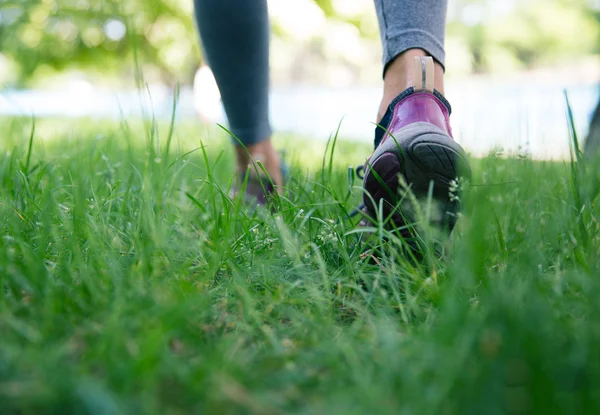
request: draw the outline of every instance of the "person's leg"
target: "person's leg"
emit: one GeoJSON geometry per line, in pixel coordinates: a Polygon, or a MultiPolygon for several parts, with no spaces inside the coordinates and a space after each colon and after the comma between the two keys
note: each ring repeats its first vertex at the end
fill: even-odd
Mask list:
{"type": "Polygon", "coordinates": [[[447,0],[376,0],[375,3],[383,49],[383,62],[384,92],[378,114],[377,122],[382,118],[390,102],[410,85],[412,85],[412,64],[415,56],[433,56],[435,68],[435,89],[444,94],[444,86],[443,82],[445,53],[444,46],[447,5],[447,0]]]}
{"type": "MultiPolygon", "coordinates": [[[[279,156],[272,146],[271,137],[272,132],[269,119],[269,26],[267,0],[195,0],[195,12],[204,55],[214,75],[219,88],[231,131],[246,147],[253,158],[259,158],[277,185],[282,183],[279,156]]],[[[235,141],[238,169],[246,172],[249,160],[246,150],[235,141]]]]}
{"type": "Polygon", "coordinates": [[[451,230],[456,222],[458,206],[457,198],[449,194],[455,191],[454,184],[459,175],[469,175],[465,152],[453,139],[449,123],[450,105],[443,96],[444,31],[445,33],[446,0],[375,0],[383,47],[383,61],[384,93],[378,113],[378,126],[375,133],[375,149],[366,166],[363,184],[365,191],[364,202],[367,215],[373,219],[378,216],[379,205],[383,205],[383,217],[392,217],[393,225],[401,230],[403,236],[409,238],[413,234],[404,226],[416,219],[410,206],[403,203],[403,181],[420,200],[433,196],[435,212],[431,212],[431,221],[447,230],[451,230]]]}

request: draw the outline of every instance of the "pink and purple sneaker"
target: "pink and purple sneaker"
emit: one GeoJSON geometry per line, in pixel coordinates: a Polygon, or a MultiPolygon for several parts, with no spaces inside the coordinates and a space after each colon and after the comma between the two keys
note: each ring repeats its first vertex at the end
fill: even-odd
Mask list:
{"type": "Polygon", "coordinates": [[[431,80],[427,83],[426,76],[426,65],[433,65],[433,60],[420,59],[424,71],[414,78],[423,82],[418,87],[409,87],[391,102],[375,133],[375,150],[365,165],[363,182],[364,194],[363,198],[364,206],[363,211],[371,221],[381,218],[389,220],[387,227],[399,229],[402,236],[411,237],[410,224],[417,221],[407,189],[419,200],[426,200],[430,197],[435,206],[430,217],[432,224],[448,232],[452,232],[458,217],[459,205],[458,188],[459,178],[470,179],[470,170],[465,151],[453,138],[449,122],[451,106],[441,93],[434,89],[431,80]]]}

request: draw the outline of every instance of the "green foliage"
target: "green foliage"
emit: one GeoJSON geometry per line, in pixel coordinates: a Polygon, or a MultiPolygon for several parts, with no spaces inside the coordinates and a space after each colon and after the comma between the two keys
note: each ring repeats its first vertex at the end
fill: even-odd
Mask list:
{"type": "Polygon", "coordinates": [[[507,69],[526,69],[538,66],[562,64],[565,59],[583,56],[597,52],[597,47],[600,36],[600,21],[597,16],[586,3],[579,0],[524,0],[516,3],[510,12],[494,14],[492,1],[476,0],[463,0],[458,2],[457,11],[459,18],[449,23],[449,35],[463,39],[471,55],[473,72],[482,72],[507,69]],[[479,22],[469,22],[463,15],[465,11],[472,10],[474,5],[478,6],[479,22]]]}
{"type": "MultiPolygon", "coordinates": [[[[69,68],[79,68],[110,76],[133,72],[135,52],[148,78],[173,84],[177,81],[189,84],[201,59],[193,19],[193,0],[187,0],[59,0],[5,0],[0,3],[0,53],[11,62],[10,70],[0,76],[0,82],[22,85],[36,76],[42,76],[69,68]],[[123,37],[120,33],[122,26],[128,28],[123,37]]],[[[597,52],[600,36],[598,12],[581,0],[526,0],[518,2],[510,13],[497,16],[489,11],[492,0],[461,0],[455,2],[454,17],[449,23],[448,38],[459,41],[472,60],[470,69],[476,72],[493,71],[504,67],[517,68],[556,63],[566,58],[597,52]],[[482,22],[475,24],[464,19],[466,11],[473,10],[474,6],[483,8],[482,22]]],[[[374,14],[343,16],[336,10],[336,3],[330,0],[315,0],[325,17],[341,25],[353,25],[361,35],[375,46],[379,41],[377,34],[374,14]]],[[[298,53],[307,54],[324,52],[307,46],[306,50],[300,48],[298,53]]],[[[321,44],[323,34],[315,34],[308,44],[321,44]]],[[[274,30],[276,37],[287,31],[275,21],[274,30]]],[[[352,62],[353,65],[373,65],[375,62],[352,62]]]]}
{"type": "Polygon", "coordinates": [[[48,129],[25,120],[4,121],[0,173],[0,412],[4,413],[143,413],[147,414],[220,413],[457,413],[598,413],[600,378],[600,282],[597,277],[600,261],[599,193],[600,163],[589,163],[585,169],[560,163],[490,157],[474,161],[473,189],[464,195],[465,211],[444,258],[416,264],[400,254],[393,236],[378,228],[368,247],[382,246],[378,265],[363,257],[355,227],[346,216],[360,194],[348,188],[344,167],[359,160],[357,154],[369,149],[340,141],[332,153],[307,165],[292,159],[292,175],[277,213],[247,208],[240,200],[228,198],[233,154],[225,137],[214,137],[202,147],[185,139],[192,131],[151,126],[146,130],[124,124],[120,128],[92,125],[49,138],[48,129]]]}
{"type": "Polygon", "coordinates": [[[598,25],[596,19],[582,7],[574,7],[573,1],[556,1],[549,4],[547,1],[537,0],[526,2],[513,13],[503,19],[494,20],[489,26],[490,41],[514,52],[516,58],[528,66],[548,62],[555,62],[561,57],[581,56],[594,50],[598,36],[598,25]]]}
{"type": "Polygon", "coordinates": [[[6,0],[0,6],[0,51],[19,65],[19,78],[13,81],[23,82],[39,71],[59,71],[69,67],[78,67],[96,70],[101,73],[118,71],[133,67],[133,52],[137,52],[139,60],[145,64],[145,70],[158,72],[167,82],[175,77],[190,81],[199,60],[197,41],[191,16],[191,2],[180,0],[169,0],[153,1],[133,0],[124,2],[115,0],[6,0]]]}

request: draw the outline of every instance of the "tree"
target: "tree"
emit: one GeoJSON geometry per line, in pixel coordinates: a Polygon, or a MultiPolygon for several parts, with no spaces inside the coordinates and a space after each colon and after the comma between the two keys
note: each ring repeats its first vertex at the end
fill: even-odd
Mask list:
{"type": "MultiPolygon", "coordinates": [[[[169,83],[176,81],[191,83],[195,71],[202,59],[193,19],[193,0],[0,0],[0,66],[3,60],[11,61],[15,68],[10,82],[14,85],[24,85],[38,74],[68,68],[80,68],[109,74],[132,70],[134,59],[143,69],[147,79],[157,79],[169,83]]],[[[471,67],[474,73],[497,69],[507,62],[514,67],[554,64],[565,56],[587,54],[597,52],[600,38],[598,11],[592,7],[593,0],[522,0],[518,2],[501,2],[494,0],[455,0],[456,16],[452,16],[448,29],[448,37],[458,38],[471,56],[471,67]],[[509,12],[497,13],[496,9],[510,3],[509,12]]],[[[334,21],[337,26],[354,26],[362,38],[377,43],[377,29],[365,11],[352,16],[344,14],[342,6],[345,0],[313,0],[326,18],[334,21]]],[[[314,57],[327,37],[309,39],[316,48],[301,51],[314,57]]],[[[275,37],[289,29],[275,23],[275,37]]],[[[298,1],[278,0],[290,8],[297,7],[298,1]]],[[[360,59],[349,58],[350,64],[361,65],[360,59]]]]}
{"type": "Polygon", "coordinates": [[[600,101],[596,106],[589,129],[589,133],[584,146],[584,152],[588,155],[595,155],[600,154],[600,101]]]}
{"type": "MultiPolygon", "coordinates": [[[[593,114],[589,129],[589,132],[584,147],[585,154],[596,155],[600,154],[600,99],[593,114]]],[[[596,8],[592,7],[591,0],[587,5],[587,10],[589,14],[593,16],[600,25],[600,7],[596,6],[596,8]]],[[[599,33],[596,52],[600,52],[600,35],[599,33]]]]}
{"type": "Polygon", "coordinates": [[[4,0],[0,9],[0,52],[16,63],[19,75],[13,80],[20,85],[29,79],[41,68],[61,70],[67,67],[83,67],[107,72],[125,68],[123,62],[133,63],[135,53],[141,64],[148,65],[165,81],[175,77],[191,80],[200,58],[192,17],[191,0],[165,0],[157,1],[135,0],[120,1],[114,0],[4,0]]]}

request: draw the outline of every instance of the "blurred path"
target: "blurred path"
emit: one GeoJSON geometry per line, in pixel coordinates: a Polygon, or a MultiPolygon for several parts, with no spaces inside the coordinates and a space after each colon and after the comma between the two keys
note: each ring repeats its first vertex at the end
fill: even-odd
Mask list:
{"type": "MultiPolygon", "coordinates": [[[[453,107],[452,124],[455,136],[468,151],[478,155],[500,148],[507,152],[526,152],[537,158],[564,158],[569,156],[569,136],[567,128],[563,90],[565,86],[531,81],[500,83],[483,79],[460,83],[447,83],[447,95],[453,107]]],[[[380,88],[365,88],[335,89],[302,86],[273,90],[271,110],[274,127],[280,131],[289,131],[323,140],[327,139],[343,117],[340,138],[371,142],[373,134],[375,113],[380,97],[380,88]]],[[[148,100],[135,91],[119,92],[100,90],[80,80],[63,91],[0,91],[0,114],[20,115],[115,118],[141,115],[142,101],[149,108],[148,100]]],[[[584,138],[599,94],[598,86],[589,83],[566,86],[574,111],[579,135],[584,138]]],[[[223,113],[217,96],[213,93],[208,94],[207,100],[195,99],[192,89],[181,90],[178,119],[197,117],[196,108],[209,108],[208,121],[223,122],[223,113]]],[[[158,118],[169,118],[172,106],[172,93],[163,87],[150,87],[153,111],[158,118]]]]}

